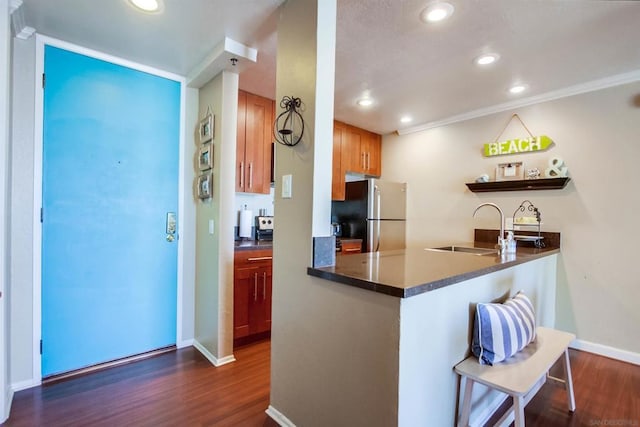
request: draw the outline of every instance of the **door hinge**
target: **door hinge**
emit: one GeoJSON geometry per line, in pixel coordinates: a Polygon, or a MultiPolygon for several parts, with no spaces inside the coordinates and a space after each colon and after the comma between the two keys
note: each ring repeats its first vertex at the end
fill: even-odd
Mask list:
{"type": "Polygon", "coordinates": [[[43,208],[41,208],[40,211],[40,222],[43,223],[43,208]]]}
{"type": "Polygon", "coordinates": [[[42,75],[42,87],[43,89],[45,88],[46,76],[44,72],[42,75]]]}
{"type": "Polygon", "coordinates": [[[40,355],[44,354],[43,353],[43,342],[41,338],[40,343],[40,355]]]}

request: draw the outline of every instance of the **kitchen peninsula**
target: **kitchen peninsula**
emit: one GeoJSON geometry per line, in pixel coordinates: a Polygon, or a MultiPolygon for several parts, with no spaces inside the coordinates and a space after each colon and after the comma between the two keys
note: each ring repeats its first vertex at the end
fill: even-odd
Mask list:
{"type": "MultiPolygon", "coordinates": [[[[391,300],[367,308],[369,319],[345,322],[344,327],[351,331],[355,339],[362,334],[360,328],[368,323],[375,324],[373,316],[397,319],[397,324],[379,333],[374,341],[387,343],[388,348],[380,348],[376,358],[385,362],[377,367],[368,362],[371,372],[360,372],[356,375],[377,375],[383,371],[390,371],[390,395],[395,396],[396,422],[392,423],[399,426],[422,425],[455,425],[459,382],[452,367],[469,355],[475,303],[501,301],[521,290],[530,297],[535,307],[537,325],[553,327],[555,322],[556,274],[558,248],[541,249],[518,247],[516,254],[501,256],[495,254],[481,255],[416,248],[363,254],[337,258],[335,267],[308,268],[308,274],[335,282],[329,286],[352,286],[358,288],[364,301],[371,301],[364,293],[376,292],[391,300]]],[[[503,400],[505,395],[478,387],[473,396],[472,424],[483,422],[503,400]]],[[[371,354],[355,354],[355,358],[370,359],[371,354]]],[[[368,329],[369,335],[378,333],[368,329]]]]}

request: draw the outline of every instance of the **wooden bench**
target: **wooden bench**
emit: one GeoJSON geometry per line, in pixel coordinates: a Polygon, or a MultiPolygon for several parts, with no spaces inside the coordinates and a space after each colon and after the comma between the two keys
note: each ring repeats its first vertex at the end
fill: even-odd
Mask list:
{"type": "Polygon", "coordinates": [[[455,372],[466,379],[463,401],[460,417],[458,421],[458,426],[467,427],[469,422],[473,384],[477,382],[505,393],[512,397],[513,403],[496,425],[507,425],[515,419],[515,427],[521,427],[525,426],[524,408],[545,382],[547,378],[563,383],[567,393],[568,407],[571,412],[575,412],[575,402],[568,350],[569,343],[575,339],[575,335],[557,330],[541,327],[537,327],[535,341],[510,358],[492,366],[480,365],[476,357],[469,357],[455,366],[455,372]],[[549,371],[556,361],[563,356],[564,376],[563,380],[549,375],[549,371]]]}

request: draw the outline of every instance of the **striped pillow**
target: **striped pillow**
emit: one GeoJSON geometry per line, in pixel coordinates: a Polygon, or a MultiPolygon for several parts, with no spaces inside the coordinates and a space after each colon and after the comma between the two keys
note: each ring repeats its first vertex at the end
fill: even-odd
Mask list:
{"type": "Polygon", "coordinates": [[[524,293],[518,292],[514,297],[508,300],[504,304],[488,303],[477,303],[472,348],[472,352],[479,360],[479,364],[492,365],[507,359],[522,349],[535,339],[535,315],[532,303],[524,293]]]}

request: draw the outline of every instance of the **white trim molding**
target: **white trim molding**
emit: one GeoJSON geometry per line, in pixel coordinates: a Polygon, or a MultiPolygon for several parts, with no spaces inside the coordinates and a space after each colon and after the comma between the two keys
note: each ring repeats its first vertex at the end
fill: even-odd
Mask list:
{"type": "Polygon", "coordinates": [[[271,405],[270,404],[265,412],[270,418],[283,427],[296,427],[294,423],[290,420],[283,414],[271,405]]]}
{"type": "Polygon", "coordinates": [[[208,350],[200,343],[196,340],[194,340],[193,346],[206,358],[216,367],[218,367],[230,363],[235,362],[236,360],[233,354],[228,356],[223,357],[219,359],[217,358],[208,350]]]}
{"type": "Polygon", "coordinates": [[[12,26],[13,32],[15,37],[19,39],[26,40],[30,38],[35,32],[35,28],[26,25],[26,21],[24,15],[23,3],[22,0],[11,0],[9,6],[9,11],[11,16],[12,26]]]}
{"type": "Polygon", "coordinates": [[[176,347],[178,349],[194,346],[194,339],[186,339],[188,340],[184,340],[177,342],[176,347]]]}
{"type": "Polygon", "coordinates": [[[405,135],[423,131],[485,116],[558,99],[604,89],[635,82],[640,80],[640,70],[630,72],[616,75],[584,83],[526,98],[479,109],[456,115],[440,120],[397,130],[398,135],[405,135]]]}
{"type": "Polygon", "coordinates": [[[637,353],[608,346],[587,341],[579,339],[575,339],[570,345],[571,348],[599,355],[624,362],[640,366],[640,353],[637,353]]]}
{"type": "Polygon", "coordinates": [[[39,386],[41,385],[41,383],[37,381],[33,380],[24,380],[26,381],[22,381],[11,384],[11,388],[12,392],[16,393],[23,390],[39,386]]]}

